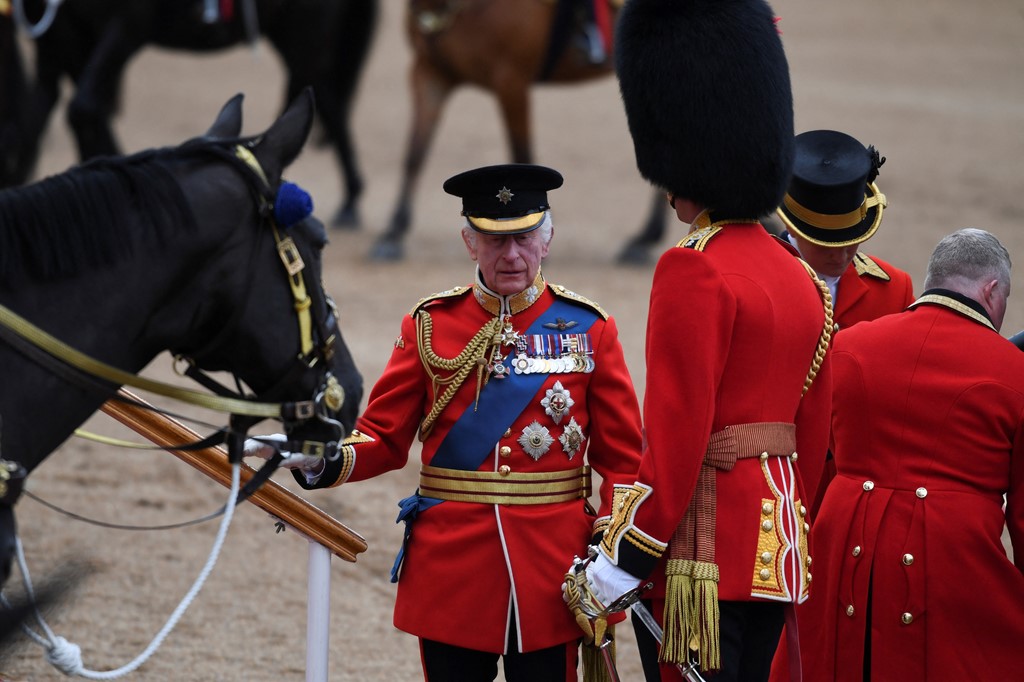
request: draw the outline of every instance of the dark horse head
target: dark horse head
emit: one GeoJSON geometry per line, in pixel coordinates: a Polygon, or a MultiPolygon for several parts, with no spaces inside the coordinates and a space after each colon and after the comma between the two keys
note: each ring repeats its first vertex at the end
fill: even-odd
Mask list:
{"type": "MultiPolygon", "coordinates": [[[[96,160],[28,186],[0,191],[0,306],[0,458],[20,466],[27,475],[123,384],[116,376],[93,376],[22,340],[1,317],[5,311],[98,364],[126,373],[138,373],[165,350],[185,359],[197,372],[229,372],[249,403],[306,406],[281,418],[284,430],[297,439],[336,440],[353,426],[361,398],[362,381],[341,335],[336,307],[322,286],[322,251],[327,241],[323,226],[313,218],[282,221],[278,197],[285,168],[297,157],[309,133],[313,114],[312,94],[306,91],[262,134],[241,138],[241,95],[228,102],[206,134],[176,147],[96,160]]],[[[0,502],[0,578],[6,578],[13,544],[13,504],[0,502]]]]}

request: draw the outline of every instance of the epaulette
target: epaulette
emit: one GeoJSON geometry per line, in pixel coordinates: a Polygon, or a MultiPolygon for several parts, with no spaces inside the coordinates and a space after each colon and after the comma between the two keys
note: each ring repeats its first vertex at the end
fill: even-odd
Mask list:
{"type": "Polygon", "coordinates": [[[721,232],[724,228],[717,224],[713,224],[693,232],[689,234],[677,244],[677,247],[686,248],[702,251],[706,248],[707,243],[716,235],[721,232]]]}
{"type": "Polygon", "coordinates": [[[456,297],[460,296],[471,290],[472,286],[462,286],[435,293],[421,299],[410,312],[410,316],[415,315],[424,305],[437,300],[456,297]]]}
{"type": "Polygon", "coordinates": [[[577,302],[585,306],[590,308],[596,312],[606,321],[609,317],[608,313],[601,308],[597,303],[568,289],[561,285],[553,284],[549,282],[548,286],[555,295],[559,297],[577,302]]]}
{"type": "Polygon", "coordinates": [[[861,253],[857,253],[854,258],[854,266],[859,276],[869,275],[884,281],[890,281],[891,277],[884,270],[884,269],[868,256],[861,253]]]}

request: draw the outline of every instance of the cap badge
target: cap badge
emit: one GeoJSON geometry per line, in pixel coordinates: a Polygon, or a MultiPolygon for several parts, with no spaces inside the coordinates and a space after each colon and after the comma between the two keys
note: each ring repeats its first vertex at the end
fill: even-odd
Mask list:
{"type": "Polygon", "coordinates": [[[495,196],[501,203],[507,205],[511,200],[514,195],[508,188],[503,186],[498,192],[495,196]]]}
{"type": "Polygon", "coordinates": [[[531,424],[524,428],[522,433],[518,440],[526,452],[530,456],[536,461],[547,452],[554,440],[548,429],[534,420],[531,424]]]}

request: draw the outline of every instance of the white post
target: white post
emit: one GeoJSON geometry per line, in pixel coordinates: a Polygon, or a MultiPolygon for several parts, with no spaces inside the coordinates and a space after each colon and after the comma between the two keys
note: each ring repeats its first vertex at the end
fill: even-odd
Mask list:
{"type": "Polygon", "coordinates": [[[328,672],[330,615],[330,572],[331,552],[324,546],[310,539],[309,544],[308,579],[307,636],[307,653],[306,682],[328,682],[328,672]]]}

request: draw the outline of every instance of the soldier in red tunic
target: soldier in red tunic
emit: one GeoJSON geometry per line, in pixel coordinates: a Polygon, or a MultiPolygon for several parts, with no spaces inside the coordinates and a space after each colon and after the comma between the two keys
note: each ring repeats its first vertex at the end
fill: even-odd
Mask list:
{"type": "Polygon", "coordinates": [[[878,258],[858,252],[860,246],[875,234],[881,223],[887,200],[874,181],[884,160],[873,147],[865,148],[858,140],[844,133],[828,130],[814,130],[797,135],[794,169],[789,188],[777,213],[788,231],[784,235],[829,286],[833,297],[834,321],[839,331],[856,323],[905,310],[914,300],[912,279],[907,273],[878,258]]]}
{"type": "Polygon", "coordinates": [[[540,270],[554,232],[546,192],[562,185],[562,175],[548,168],[521,163],[479,168],[448,179],[443,189],[462,198],[465,223],[461,237],[477,266],[475,282],[423,298],[404,319],[389,362],[353,432],[321,473],[295,476],[305,488],[322,488],[366,479],[405,466],[415,438],[422,442],[419,489],[400,504],[407,538],[392,575],[398,583],[394,626],[420,638],[425,680],[430,682],[494,680],[500,656],[509,682],[576,681],[580,631],[562,601],[559,587],[566,566],[603,532],[610,518],[612,485],[632,483],[637,469],[641,442],[639,407],[613,319],[593,301],[545,279],[540,270]],[[599,509],[590,507],[591,465],[602,478],[599,509]]]}
{"type": "Polygon", "coordinates": [[[597,598],[606,603],[649,577],[655,582],[651,611],[665,632],[658,648],[636,627],[648,680],[679,680],[679,667],[695,662],[706,680],[766,680],[783,625],[794,604],[805,599],[811,586],[806,492],[815,490],[827,447],[831,378],[826,352],[832,332],[831,298],[826,287],[790,246],[769,234],[758,221],[782,203],[793,162],[793,114],[788,67],[771,8],[761,0],[632,0],[624,5],[617,29],[617,72],[640,173],[666,191],[679,219],[690,226],[688,235],[660,258],[653,277],[646,342],[647,380],[643,412],[646,438],[638,476],[630,485],[616,487],[615,515],[587,572],[597,598]]]}
{"type": "MultiPolygon", "coordinates": [[[[815,130],[797,135],[794,168],[788,191],[776,213],[788,230],[781,236],[797,248],[803,258],[829,286],[833,299],[833,315],[837,332],[857,323],[905,310],[914,300],[912,279],[907,273],[880,259],[859,252],[860,245],[874,235],[881,224],[887,200],[875,181],[884,160],[873,147],[866,147],[853,137],[837,131],[815,130]]],[[[830,454],[817,490],[812,499],[811,510],[815,510],[836,470],[830,454]]]]}
{"type": "Polygon", "coordinates": [[[923,680],[930,682],[1020,679],[1024,659],[1024,354],[999,334],[1010,289],[1010,256],[994,236],[981,230],[963,229],[941,240],[930,258],[922,296],[906,312],[859,324],[838,334],[831,352],[835,382],[831,428],[837,475],[825,495],[811,534],[816,551],[814,593],[800,611],[805,679],[816,681],[923,680]],[[1010,561],[1000,538],[1006,524],[1015,558],[1010,561]]]}

